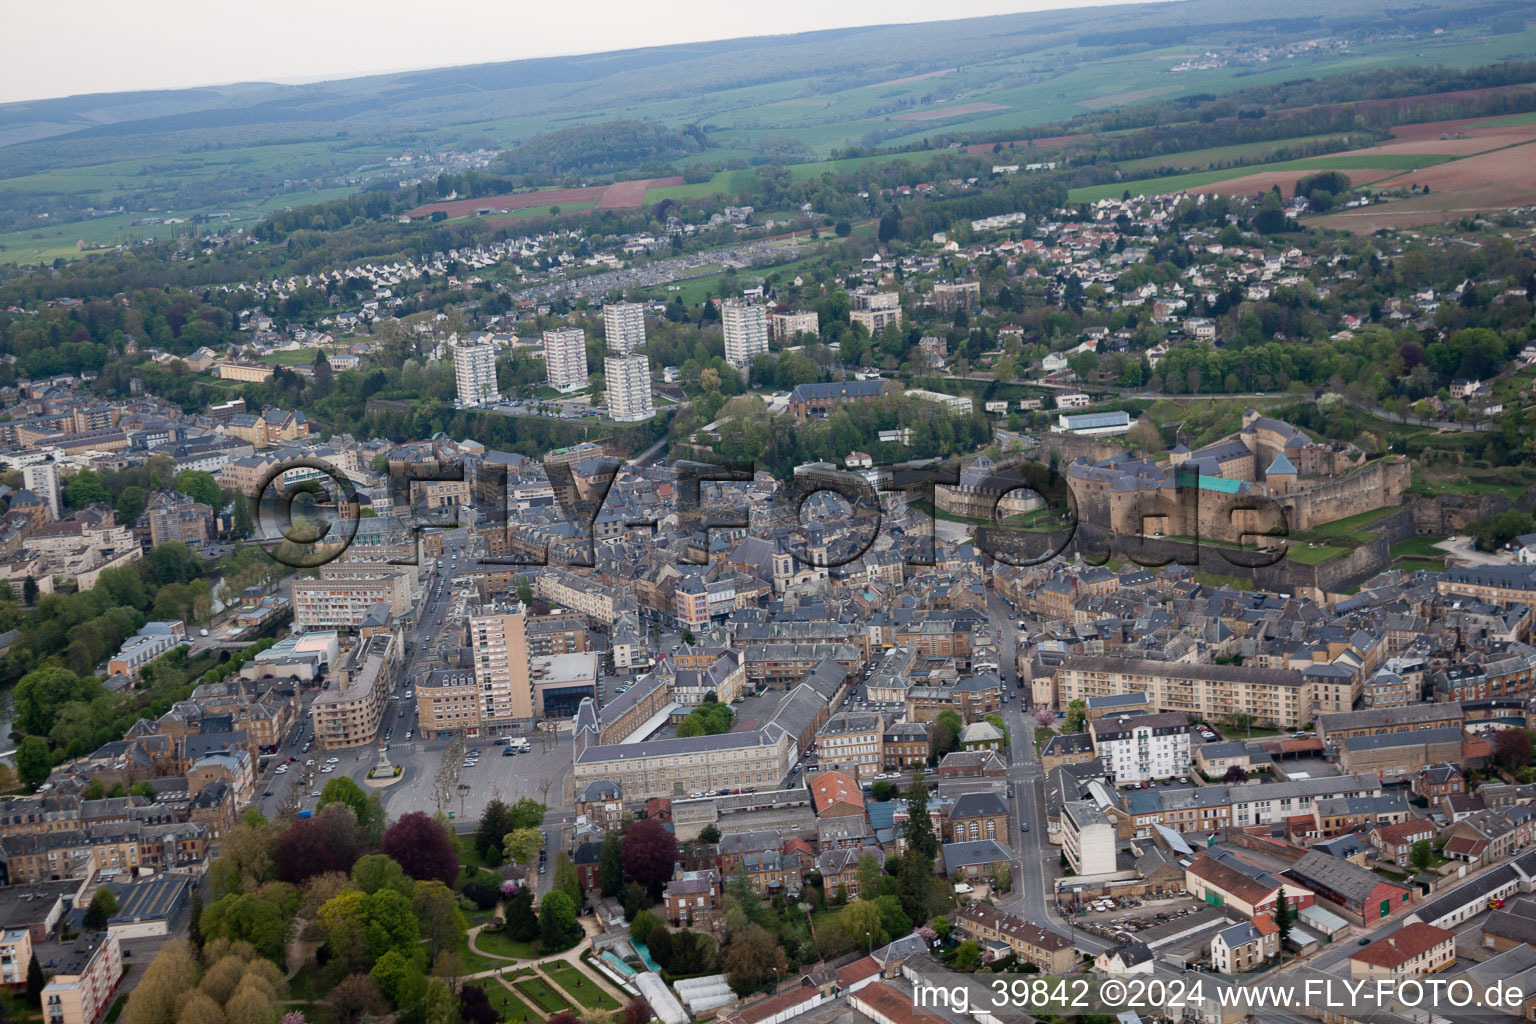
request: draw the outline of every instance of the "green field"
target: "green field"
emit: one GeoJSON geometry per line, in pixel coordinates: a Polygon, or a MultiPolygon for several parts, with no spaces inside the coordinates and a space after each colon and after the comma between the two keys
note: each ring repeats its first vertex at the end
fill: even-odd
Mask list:
{"type": "Polygon", "coordinates": [[[1290,145],[1341,139],[1337,134],[1323,134],[1290,139],[1257,141],[1122,161],[1117,165],[1122,171],[1130,173],[1155,170],[1164,166],[1195,169],[1232,161],[1258,161],[1290,145]]]}
{"type": "Polygon", "coordinates": [[[538,1011],[526,1001],[509,989],[501,981],[492,978],[482,981],[489,1002],[504,1022],[519,1022],[519,1024],[539,1024],[547,1019],[549,1014],[538,1011]]]}
{"type": "Polygon", "coordinates": [[[1417,537],[1393,544],[1389,548],[1390,555],[1395,559],[1404,558],[1417,558],[1429,560],[1438,559],[1443,559],[1445,552],[1441,549],[1435,546],[1444,537],[1417,537]]]}
{"type": "Polygon", "coordinates": [[[504,931],[482,931],[477,937],[477,943],[480,949],[487,954],[515,959],[533,959],[537,954],[533,943],[513,941],[504,931]]]}
{"type": "Polygon", "coordinates": [[[1399,506],[1390,506],[1376,509],[1317,526],[1312,533],[1327,537],[1342,537],[1352,535],[1364,529],[1373,523],[1398,511],[1399,506]]]}
{"type": "Polygon", "coordinates": [[[1077,188],[1069,191],[1069,200],[1073,202],[1096,202],[1102,199],[1118,198],[1124,193],[1153,195],[1173,193],[1256,174],[1286,171],[1309,171],[1371,169],[1377,168],[1401,171],[1406,171],[1450,161],[1456,158],[1443,155],[1383,154],[1379,156],[1324,156],[1217,170],[1174,175],[1077,188]]]}
{"type": "Polygon", "coordinates": [[[543,965],[542,970],[569,995],[588,1009],[618,1010],[621,1005],[596,983],[590,975],[565,961],[555,961],[543,965]]]}
{"type": "Polygon", "coordinates": [[[1350,549],[1336,546],[1316,546],[1300,545],[1286,548],[1286,558],[1307,565],[1317,565],[1347,554],[1350,549]]]}
{"type": "Polygon", "coordinates": [[[261,357],[259,361],[264,363],[287,366],[313,365],[319,349],[298,349],[269,353],[261,357]]]}

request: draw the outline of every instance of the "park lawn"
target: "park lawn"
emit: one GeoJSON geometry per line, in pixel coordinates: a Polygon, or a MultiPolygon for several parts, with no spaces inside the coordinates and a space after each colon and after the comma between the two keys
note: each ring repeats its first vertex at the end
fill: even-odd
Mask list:
{"type": "Polygon", "coordinates": [[[1317,565],[1341,556],[1347,554],[1350,549],[1334,546],[1297,546],[1286,549],[1286,557],[1304,565],[1317,565]]]}
{"type": "Polygon", "coordinates": [[[537,1007],[551,1014],[571,1009],[570,1004],[541,978],[531,976],[518,979],[512,983],[520,994],[528,998],[537,1007]]]}
{"type": "Polygon", "coordinates": [[[1432,572],[1443,572],[1446,566],[1443,559],[1427,559],[1405,558],[1394,561],[1391,568],[1407,572],[1425,571],[1432,572]]]}
{"type": "MultiPolygon", "coordinates": [[[[483,955],[470,948],[467,935],[461,942],[458,952],[467,973],[478,973],[508,966],[508,961],[503,959],[497,959],[483,955]]],[[[480,941],[484,941],[483,933],[480,941]]]]}
{"type": "Polygon", "coordinates": [[[1390,506],[1379,508],[1317,526],[1310,532],[1324,536],[1344,537],[1355,533],[1367,527],[1371,524],[1396,512],[1401,506],[1390,506]]]}
{"type": "Polygon", "coordinates": [[[534,959],[538,954],[533,943],[513,941],[504,931],[492,932],[482,930],[477,939],[479,947],[488,954],[515,959],[534,959]]]}
{"type": "Polygon", "coordinates": [[[551,965],[545,965],[543,969],[564,991],[588,1009],[618,1010],[621,1005],[596,983],[590,975],[566,961],[561,961],[551,965]]]}
{"type": "Polygon", "coordinates": [[[483,983],[489,1002],[497,1012],[501,1021],[523,1024],[539,1024],[550,1016],[539,1011],[497,979],[486,979],[483,983]]]}
{"type": "Polygon", "coordinates": [[[1037,754],[1042,751],[1054,736],[1055,732],[1052,728],[1043,726],[1036,726],[1034,730],[1035,741],[1037,748],[1037,754]]]}
{"type": "Polygon", "coordinates": [[[1440,537],[1417,537],[1392,544],[1389,549],[1390,555],[1395,559],[1409,557],[1416,557],[1426,559],[1439,559],[1443,560],[1444,552],[1435,545],[1446,538],[1440,537]]]}

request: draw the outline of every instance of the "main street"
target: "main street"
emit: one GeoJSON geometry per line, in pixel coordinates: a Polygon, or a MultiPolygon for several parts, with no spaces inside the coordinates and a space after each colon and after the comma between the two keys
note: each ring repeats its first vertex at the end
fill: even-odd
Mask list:
{"type": "Polygon", "coordinates": [[[1011,700],[1002,709],[1010,740],[1010,760],[1007,777],[1012,799],[1010,807],[1014,823],[1028,823],[1030,827],[1009,837],[1014,852],[1013,891],[995,902],[999,908],[1028,922],[1048,925],[1071,938],[1081,950],[1097,953],[1111,945],[1100,938],[1080,932],[1057,912],[1053,893],[1060,853],[1048,840],[1045,776],[1034,742],[1034,727],[1025,691],[1017,689],[1018,631],[1007,602],[993,591],[987,593],[987,611],[998,638],[999,665],[998,673],[1011,700]]]}

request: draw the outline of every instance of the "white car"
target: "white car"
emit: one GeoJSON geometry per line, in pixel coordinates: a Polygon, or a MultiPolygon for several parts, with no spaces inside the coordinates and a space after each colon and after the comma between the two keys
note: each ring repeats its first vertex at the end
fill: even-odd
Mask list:
{"type": "Polygon", "coordinates": [[[313,759],[309,759],[305,761],[305,767],[313,767],[317,762],[313,759]]]}
{"type": "Polygon", "coordinates": [[[333,773],[336,769],[332,766],[328,765],[320,769],[322,774],[328,774],[333,773]]]}
{"type": "Polygon", "coordinates": [[[286,773],[288,769],[286,765],[279,765],[275,770],[275,774],[281,775],[286,773]]]}

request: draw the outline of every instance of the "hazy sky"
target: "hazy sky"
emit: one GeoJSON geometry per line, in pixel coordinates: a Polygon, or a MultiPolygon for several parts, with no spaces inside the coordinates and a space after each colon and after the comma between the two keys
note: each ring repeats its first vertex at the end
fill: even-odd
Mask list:
{"type": "Polygon", "coordinates": [[[467,0],[448,4],[399,0],[55,0],[4,0],[0,18],[6,53],[0,64],[0,103],[57,96],[256,81],[312,81],[374,73],[871,24],[924,21],[1097,5],[1118,0],[954,0],[937,6],[929,0],[779,0],[768,3],[697,0],[546,2],[523,0],[467,0]]]}

